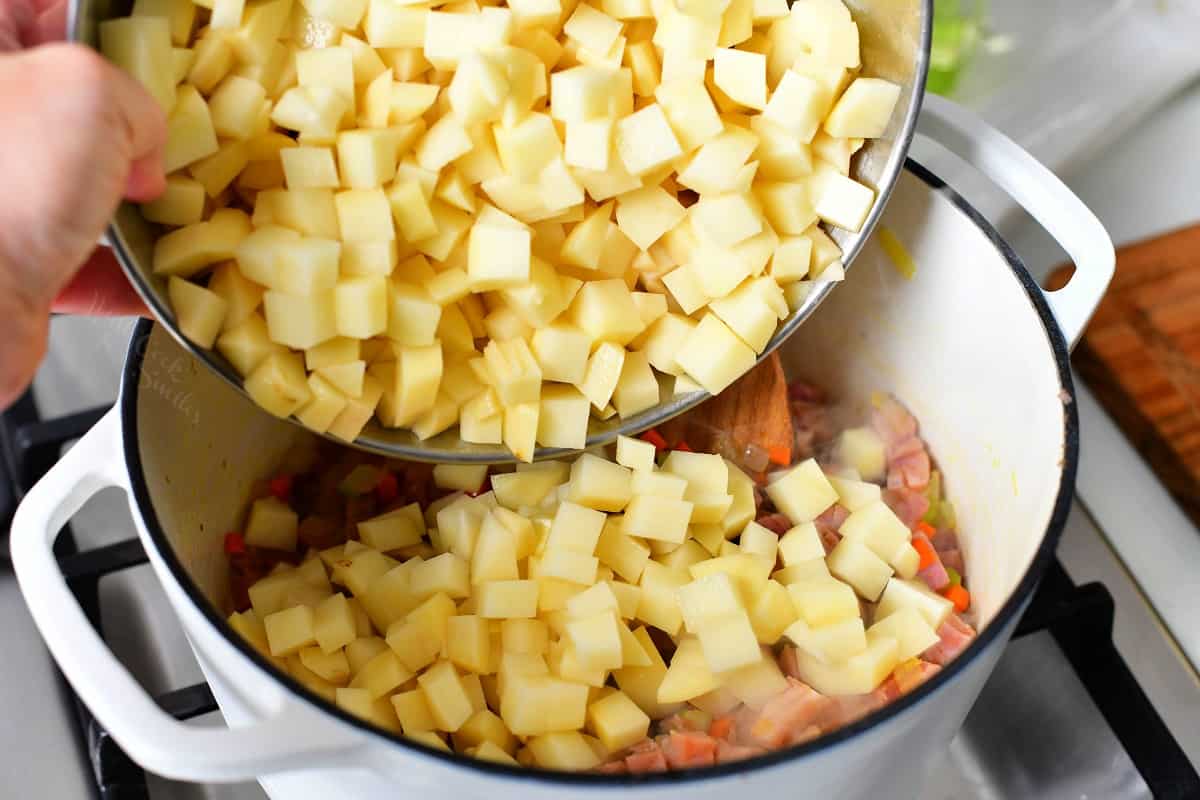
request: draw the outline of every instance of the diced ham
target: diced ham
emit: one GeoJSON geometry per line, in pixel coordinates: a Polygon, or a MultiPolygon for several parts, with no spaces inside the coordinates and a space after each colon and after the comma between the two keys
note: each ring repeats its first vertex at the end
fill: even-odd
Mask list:
{"type": "Polygon", "coordinates": [[[923,492],[901,486],[902,487],[885,489],[882,494],[882,499],[896,515],[907,527],[912,528],[928,511],[930,504],[928,499],[923,492]]]}
{"type": "Polygon", "coordinates": [[[879,435],[883,438],[886,445],[890,448],[917,434],[917,420],[896,400],[889,396],[884,398],[872,412],[871,419],[872,426],[879,435]]]}
{"type": "Polygon", "coordinates": [[[800,680],[796,647],[785,646],[780,653],[778,660],[779,666],[784,675],[795,679],[800,680]]]}
{"type": "Polygon", "coordinates": [[[921,655],[921,659],[940,666],[947,664],[961,653],[965,649],[976,634],[975,630],[956,614],[952,613],[938,629],[939,642],[933,645],[921,655]]]}
{"type": "Polygon", "coordinates": [[[601,765],[596,768],[596,771],[605,774],[624,774],[630,771],[624,760],[615,760],[601,765]]]}
{"type": "Polygon", "coordinates": [[[692,731],[675,731],[659,739],[662,743],[662,751],[669,766],[673,769],[682,769],[706,766],[715,763],[718,744],[716,739],[704,732],[692,731]]]}
{"type": "Polygon", "coordinates": [[[911,659],[899,665],[888,681],[894,682],[900,695],[906,694],[925,682],[940,670],[940,666],[929,662],[917,659],[911,659]]]}
{"type": "Polygon", "coordinates": [[[965,565],[961,551],[956,548],[937,552],[944,566],[948,568],[953,569],[961,575],[965,572],[965,565]]]}
{"type": "Polygon", "coordinates": [[[756,519],[756,522],[771,531],[781,536],[789,530],[792,526],[788,516],[778,512],[762,515],[756,519]]]}
{"type": "Polygon", "coordinates": [[[800,401],[815,404],[820,404],[824,402],[824,394],[820,388],[800,380],[794,380],[788,384],[787,390],[789,400],[800,401]]]}
{"type": "Polygon", "coordinates": [[[894,462],[925,451],[925,446],[922,440],[917,435],[912,435],[901,440],[889,443],[887,446],[886,456],[889,463],[894,462]]]}
{"type": "Polygon", "coordinates": [[[743,723],[739,725],[739,740],[748,743],[772,749],[784,746],[803,733],[811,726],[816,725],[828,714],[832,701],[799,680],[789,679],[787,688],[757,711],[745,709],[748,713],[743,723]]]}
{"type": "Polygon", "coordinates": [[[933,561],[917,573],[918,578],[925,582],[928,587],[935,591],[940,591],[950,584],[950,577],[940,558],[926,534],[919,530],[912,534],[913,542],[923,542],[927,551],[933,553],[933,561]]]}
{"type": "Polygon", "coordinates": [[[648,739],[633,746],[631,751],[624,760],[625,765],[629,773],[635,773],[660,772],[668,770],[668,764],[665,755],[655,740],[648,739]]]}
{"type": "Polygon", "coordinates": [[[730,743],[720,739],[717,743],[716,763],[725,763],[743,760],[767,753],[764,748],[730,743]]]}
{"type": "Polygon", "coordinates": [[[956,532],[951,529],[939,529],[931,538],[931,542],[936,551],[940,552],[959,548],[958,537],[956,532]]]}
{"type": "Polygon", "coordinates": [[[658,726],[659,732],[668,733],[675,731],[691,731],[700,730],[697,726],[696,712],[692,712],[691,716],[683,713],[672,714],[659,722],[658,726]]]}
{"type": "Polygon", "coordinates": [[[931,471],[931,466],[929,457],[922,445],[922,449],[893,460],[889,459],[887,483],[889,489],[895,489],[903,487],[920,490],[925,488],[929,482],[931,471]]]}
{"type": "Polygon", "coordinates": [[[827,555],[831,552],[841,539],[840,534],[834,529],[823,523],[818,520],[815,524],[819,536],[827,555]]]}
{"type": "Polygon", "coordinates": [[[835,503],[817,517],[816,522],[818,525],[823,524],[835,531],[838,530],[849,515],[849,511],[844,507],[835,503]]]}

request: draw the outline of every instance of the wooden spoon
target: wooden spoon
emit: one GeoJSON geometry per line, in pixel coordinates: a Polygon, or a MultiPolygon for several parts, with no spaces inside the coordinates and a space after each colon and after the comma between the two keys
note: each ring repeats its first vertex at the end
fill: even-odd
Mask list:
{"type": "Polygon", "coordinates": [[[671,446],[684,442],[696,452],[723,452],[722,439],[731,444],[734,451],[742,452],[751,445],[761,448],[775,463],[790,464],[794,435],[788,401],[787,384],[779,356],[773,352],[769,357],[718,395],[689,412],[660,426],[659,431],[671,446]]]}

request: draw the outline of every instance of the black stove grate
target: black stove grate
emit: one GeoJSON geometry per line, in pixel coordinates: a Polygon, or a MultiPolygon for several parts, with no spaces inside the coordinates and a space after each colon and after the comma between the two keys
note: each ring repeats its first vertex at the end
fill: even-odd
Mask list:
{"type": "MultiPolygon", "coordinates": [[[[1112,597],[1100,583],[1076,586],[1056,560],[1042,581],[1015,633],[1015,638],[1047,630],[1051,634],[1154,796],[1163,800],[1190,800],[1200,797],[1200,777],[1115,648],[1112,638],[1114,607],[1112,597]]],[[[107,409],[95,409],[48,421],[40,421],[30,394],[0,416],[0,532],[7,531],[16,502],[57,459],[63,446],[83,434],[107,409]]],[[[79,552],[68,532],[59,537],[59,556],[64,575],[90,620],[103,636],[98,588],[101,577],[148,562],[138,538],[79,552]]],[[[150,800],[145,772],[127,756],[81,702],[76,702],[81,731],[101,800],[150,800]]],[[[160,706],[178,719],[187,720],[218,709],[208,685],[202,683],[169,692],[156,698],[160,706]]]]}

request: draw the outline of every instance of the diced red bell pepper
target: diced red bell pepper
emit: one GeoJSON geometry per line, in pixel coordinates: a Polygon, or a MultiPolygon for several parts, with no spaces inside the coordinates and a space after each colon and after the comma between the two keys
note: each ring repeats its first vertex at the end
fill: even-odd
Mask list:
{"type": "Polygon", "coordinates": [[[273,478],[269,481],[270,494],[281,502],[287,503],[290,499],[293,483],[293,478],[289,475],[280,475],[273,478]]]}
{"type": "Polygon", "coordinates": [[[640,438],[645,441],[649,442],[654,445],[657,451],[668,450],[668,444],[664,437],[655,429],[651,429],[644,432],[640,438]]]}
{"type": "Polygon", "coordinates": [[[376,497],[380,504],[385,505],[389,504],[397,498],[399,493],[399,485],[395,474],[389,471],[385,471],[374,489],[376,497]]]}
{"type": "Polygon", "coordinates": [[[243,535],[235,531],[224,534],[224,551],[228,554],[239,554],[246,552],[246,546],[243,535]]]}

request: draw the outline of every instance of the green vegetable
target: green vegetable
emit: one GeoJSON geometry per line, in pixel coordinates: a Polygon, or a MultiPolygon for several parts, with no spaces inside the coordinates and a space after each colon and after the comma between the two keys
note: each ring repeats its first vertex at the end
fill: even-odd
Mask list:
{"type": "Polygon", "coordinates": [[[926,89],[937,94],[948,95],[954,88],[978,46],[981,38],[985,5],[983,0],[938,0],[935,4],[930,63],[926,89]]]}
{"type": "Polygon", "coordinates": [[[940,505],[939,510],[939,517],[937,527],[942,529],[953,530],[957,527],[956,522],[956,515],[953,505],[947,500],[943,500],[940,505]]]}
{"type": "Polygon", "coordinates": [[[960,586],[962,583],[962,577],[953,567],[945,567],[947,573],[950,581],[950,585],[955,586],[960,586]]]}
{"type": "Polygon", "coordinates": [[[684,711],[680,712],[680,718],[688,724],[692,729],[702,731],[707,731],[711,725],[712,719],[711,715],[698,709],[689,709],[684,711]]]}
{"type": "Polygon", "coordinates": [[[338,486],[338,490],[341,494],[352,497],[362,495],[374,489],[378,484],[384,472],[378,467],[363,464],[354,467],[338,486]]]}
{"type": "Polygon", "coordinates": [[[923,516],[921,521],[936,527],[939,519],[942,492],[940,471],[931,470],[929,482],[925,491],[925,495],[929,502],[929,508],[923,516]]]}

